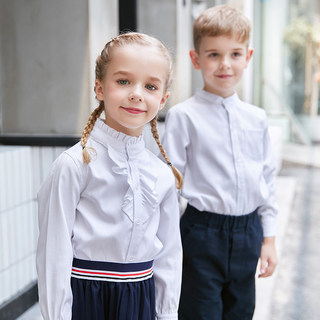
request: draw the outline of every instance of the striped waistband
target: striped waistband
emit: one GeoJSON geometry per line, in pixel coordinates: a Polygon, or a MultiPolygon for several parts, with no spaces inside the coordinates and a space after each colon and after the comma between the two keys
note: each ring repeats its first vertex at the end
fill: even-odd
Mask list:
{"type": "Polygon", "coordinates": [[[153,261],[144,262],[138,263],[124,263],[106,262],[83,260],[74,258],[71,276],[79,279],[94,280],[114,282],[133,282],[142,281],[151,278],[153,275],[153,268],[152,270],[153,261]]]}

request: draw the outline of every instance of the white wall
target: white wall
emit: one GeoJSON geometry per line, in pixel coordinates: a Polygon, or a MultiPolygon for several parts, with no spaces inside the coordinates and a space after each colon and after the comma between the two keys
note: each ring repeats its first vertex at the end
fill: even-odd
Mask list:
{"type": "Polygon", "coordinates": [[[34,282],[37,278],[35,264],[35,258],[38,233],[36,194],[42,181],[47,174],[53,161],[63,150],[63,148],[13,147],[0,146],[0,254],[0,281],[1,285],[0,294],[0,305],[9,300],[34,282]]]}

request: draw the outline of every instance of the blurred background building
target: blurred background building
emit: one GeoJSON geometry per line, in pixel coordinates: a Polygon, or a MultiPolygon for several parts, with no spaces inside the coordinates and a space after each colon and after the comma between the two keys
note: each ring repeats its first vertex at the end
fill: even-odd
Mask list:
{"type": "Polygon", "coordinates": [[[90,113],[97,105],[93,91],[95,60],[105,43],[121,31],[134,30],[151,34],[162,40],[171,51],[175,61],[175,78],[169,103],[160,115],[163,120],[167,109],[176,103],[189,97],[202,84],[201,73],[193,71],[188,52],[192,47],[192,25],[195,18],[206,8],[214,5],[229,4],[242,10],[252,22],[253,30],[251,44],[255,50],[253,58],[238,89],[240,97],[244,100],[264,108],[268,113],[270,125],[276,128],[278,143],[289,142],[310,145],[320,143],[320,104],[319,99],[320,65],[320,5],[318,0],[241,0],[234,1],[194,0],[46,0],[12,1],[0,0],[0,319],[14,319],[37,300],[35,257],[37,237],[37,217],[36,194],[53,161],[64,149],[77,141],[90,113]]]}

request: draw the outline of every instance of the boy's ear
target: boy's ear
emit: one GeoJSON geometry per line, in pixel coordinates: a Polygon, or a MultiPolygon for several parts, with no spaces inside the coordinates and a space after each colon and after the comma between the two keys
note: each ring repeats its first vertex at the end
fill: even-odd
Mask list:
{"type": "Polygon", "coordinates": [[[161,110],[165,105],[165,104],[168,99],[170,95],[170,94],[168,91],[162,98],[160,102],[159,110],[161,110]]]}
{"type": "Polygon", "coordinates": [[[252,57],[254,50],[253,48],[248,48],[247,52],[246,61],[246,68],[249,62],[252,57]]]}
{"type": "Polygon", "coordinates": [[[99,101],[103,101],[104,99],[103,87],[100,81],[96,79],[95,82],[95,90],[96,96],[99,101]]]}
{"type": "Polygon", "coordinates": [[[192,64],[195,70],[199,70],[200,69],[199,56],[197,52],[195,51],[197,50],[190,50],[189,54],[191,59],[192,64]]]}

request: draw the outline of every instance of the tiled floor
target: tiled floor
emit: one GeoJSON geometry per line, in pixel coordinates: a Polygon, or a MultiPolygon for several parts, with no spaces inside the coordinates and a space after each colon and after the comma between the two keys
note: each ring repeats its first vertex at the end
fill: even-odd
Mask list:
{"type": "Polygon", "coordinates": [[[39,304],[35,304],[34,306],[29,309],[22,315],[15,320],[43,320],[43,319],[40,312],[39,304]]]}

